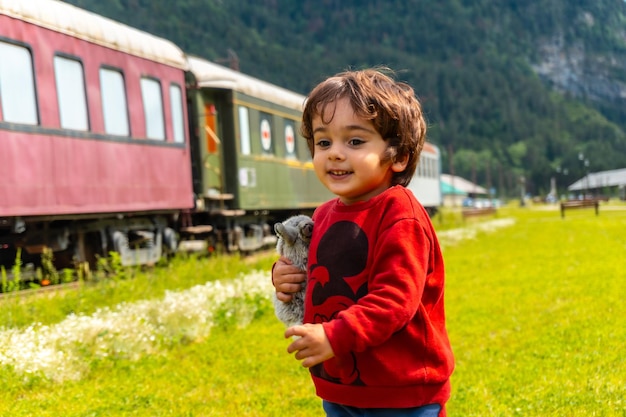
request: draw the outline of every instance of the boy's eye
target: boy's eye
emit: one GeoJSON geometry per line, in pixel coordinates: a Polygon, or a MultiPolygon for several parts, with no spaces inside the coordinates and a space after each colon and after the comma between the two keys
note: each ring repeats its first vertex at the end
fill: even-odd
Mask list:
{"type": "Polygon", "coordinates": [[[319,147],[324,148],[330,146],[330,141],[326,139],[321,139],[316,142],[316,146],[319,147]]]}

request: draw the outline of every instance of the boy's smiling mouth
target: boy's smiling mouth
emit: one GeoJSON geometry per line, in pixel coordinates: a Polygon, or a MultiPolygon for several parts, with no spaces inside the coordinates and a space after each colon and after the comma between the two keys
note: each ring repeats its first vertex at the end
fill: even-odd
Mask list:
{"type": "Polygon", "coordinates": [[[340,177],[344,177],[352,173],[352,171],[336,170],[332,170],[328,171],[328,173],[330,176],[339,178],[340,177]]]}

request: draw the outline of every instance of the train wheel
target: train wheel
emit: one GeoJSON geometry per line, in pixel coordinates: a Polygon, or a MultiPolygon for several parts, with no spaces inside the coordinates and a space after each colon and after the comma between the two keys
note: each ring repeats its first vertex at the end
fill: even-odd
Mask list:
{"type": "Polygon", "coordinates": [[[163,238],[164,254],[167,256],[171,256],[175,254],[177,250],[178,246],[178,239],[176,233],[172,228],[166,227],[163,231],[163,238]]]}

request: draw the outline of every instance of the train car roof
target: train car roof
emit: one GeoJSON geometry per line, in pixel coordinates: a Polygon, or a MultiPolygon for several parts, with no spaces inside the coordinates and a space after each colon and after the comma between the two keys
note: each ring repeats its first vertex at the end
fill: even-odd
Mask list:
{"type": "Polygon", "coordinates": [[[188,58],[190,70],[196,78],[199,87],[209,87],[233,90],[246,95],[278,104],[298,111],[302,111],[306,97],[297,93],[228,68],[197,57],[189,56],[188,58]]]}
{"type": "Polygon", "coordinates": [[[185,55],[182,50],[173,43],[169,41],[77,7],[57,0],[0,0],[0,13],[15,18],[97,44],[144,58],[182,69],[187,69],[187,63],[185,55]]]}

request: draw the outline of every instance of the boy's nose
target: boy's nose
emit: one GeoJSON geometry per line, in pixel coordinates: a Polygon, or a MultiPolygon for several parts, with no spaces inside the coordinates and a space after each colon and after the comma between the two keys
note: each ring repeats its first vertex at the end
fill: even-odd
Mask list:
{"type": "Polygon", "coordinates": [[[340,146],[335,144],[334,145],[333,144],[329,150],[328,155],[328,159],[334,160],[343,159],[344,157],[344,153],[340,146]]]}

